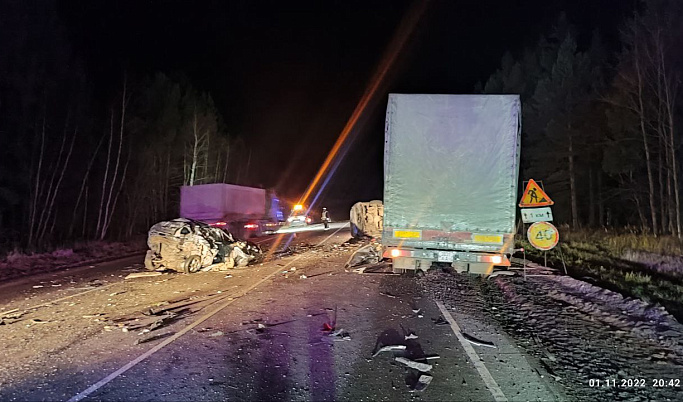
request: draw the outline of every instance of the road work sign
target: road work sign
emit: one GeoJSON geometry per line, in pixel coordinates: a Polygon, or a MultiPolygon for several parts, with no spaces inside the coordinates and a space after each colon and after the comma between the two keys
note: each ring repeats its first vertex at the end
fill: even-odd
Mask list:
{"type": "Polygon", "coordinates": [[[531,225],[527,231],[527,237],[532,246],[541,250],[549,250],[555,247],[559,240],[559,232],[555,226],[548,222],[536,222],[531,225]]]}
{"type": "Polygon", "coordinates": [[[521,210],[521,214],[523,223],[546,222],[552,221],[553,217],[552,212],[550,207],[544,207],[540,208],[529,208],[521,210]]]}
{"type": "Polygon", "coordinates": [[[525,189],[518,207],[526,208],[524,207],[540,207],[553,205],[554,203],[550,198],[533,179],[530,179],[525,189]]]}

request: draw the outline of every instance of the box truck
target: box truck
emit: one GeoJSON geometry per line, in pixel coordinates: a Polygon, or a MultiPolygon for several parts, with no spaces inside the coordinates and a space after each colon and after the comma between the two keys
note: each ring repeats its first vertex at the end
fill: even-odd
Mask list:
{"type": "Polygon", "coordinates": [[[279,198],[273,191],[258,188],[222,183],[214,183],[181,187],[180,208],[180,217],[201,221],[217,227],[223,227],[238,238],[247,238],[275,232],[284,220],[284,216],[279,198]]]}

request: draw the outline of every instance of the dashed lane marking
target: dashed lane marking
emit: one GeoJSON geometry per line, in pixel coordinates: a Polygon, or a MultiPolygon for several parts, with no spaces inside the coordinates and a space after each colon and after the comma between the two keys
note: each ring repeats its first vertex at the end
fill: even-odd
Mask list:
{"type": "Polygon", "coordinates": [[[435,301],[442,314],[449,323],[452,330],[458,339],[469,358],[474,365],[489,391],[490,391],[496,402],[507,402],[508,400],[497,383],[488,370],[485,365],[472,346],[464,337],[460,328],[455,320],[440,301],[435,301]]]}
{"type": "MultiPolygon", "coordinates": [[[[299,255],[283,267],[278,266],[274,271],[245,290],[240,294],[230,297],[231,299],[204,315],[171,337],[126,364],[117,370],[68,400],[68,402],[76,402],[82,400],[136,365],[179,338],[203,322],[207,320],[258,286],[298,260],[303,255],[299,255]]],[[[315,246],[320,246],[331,238],[344,227],[341,227],[315,246]]]]}

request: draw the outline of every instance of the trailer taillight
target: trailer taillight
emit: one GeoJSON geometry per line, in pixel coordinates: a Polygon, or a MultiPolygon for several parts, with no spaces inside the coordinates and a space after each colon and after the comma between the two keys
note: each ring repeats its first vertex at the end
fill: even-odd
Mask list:
{"type": "Polygon", "coordinates": [[[387,250],[383,253],[383,257],[386,258],[410,257],[412,256],[412,255],[410,250],[404,250],[397,248],[393,248],[389,250],[387,250]]]}
{"type": "Polygon", "coordinates": [[[258,228],[258,224],[247,224],[243,226],[245,227],[244,228],[250,229],[254,229],[258,228]]]}

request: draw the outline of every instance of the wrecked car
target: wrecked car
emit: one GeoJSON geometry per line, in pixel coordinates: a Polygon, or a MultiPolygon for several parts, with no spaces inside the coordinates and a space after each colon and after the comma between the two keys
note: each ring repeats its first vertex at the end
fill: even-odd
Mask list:
{"type": "Polygon", "coordinates": [[[145,258],[145,267],[149,270],[173,270],[186,273],[193,273],[202,270],[221,270],[238,266],[245,266],[262,258],[262,250],[255,244],[237,239],[230,233],[220,228],[212,227],[203,222],[181,218],[168,221],[163,221],[153,225],[149,231],[147,243],[149,248],[145,258]]]}

